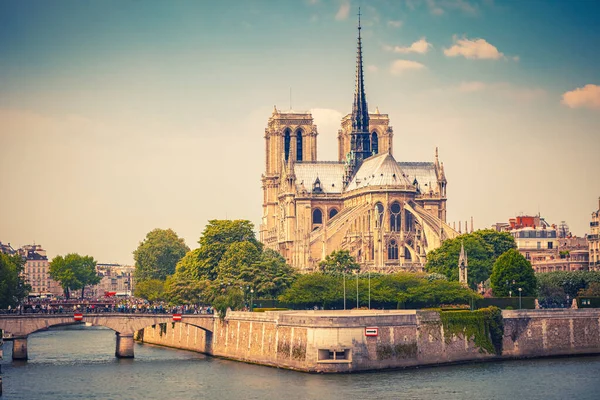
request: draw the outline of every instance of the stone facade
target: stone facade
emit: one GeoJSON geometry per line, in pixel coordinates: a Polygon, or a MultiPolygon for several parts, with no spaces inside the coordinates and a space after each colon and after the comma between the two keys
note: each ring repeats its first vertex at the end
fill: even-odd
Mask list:
{"type": "Polygon", "coordinates": [[[600,270],[600,197],[599,199],[599,209],[592,213],[592,219],[590,223],[590,233],[587,237],[589,246],[589,269],[594,271],[600,270]]]}
{"type": "Polygon", "coordinates": [[[408,310],[370,311],[292,311],[259,313],[231,312],[223,323],[216,318],[214,333],[185,324],[177,323],[146,328],[141,336],[144,342],[197,351],[236,360],[309,372],[328,372],[333,373],[408,367],[503,358],[521,358],[576,354],[600,354],[600,310],[582,310],[533,310],[503,311],[504,324],[503,351],[501,355],[487,353],[476,346],[472,338],[461,335],[446,335],[437,312],[408,310]],[[212,351],[206,351],[207,335],[212,335],[212,351]],[[378,336],[367,336],[366,328],[376,329],[378,336]]]}
{"type": "Polygon", "coordinates": [[[446,194],[447,180],[436,149],[434,162],[397,162],[393,155],[394,133],[387,114],[368,112],[362,72],[362,52],[359,26],[356,86],[352,113],[342,118],[338,137],[338,161],[317,161],[317,143],[318,131],[310,112],[280,111],[275,107],[265,130],[265,171],[262,176],[263,202],[263,214],[260,226],[260,239],[267,247],[280,252],[291,265],[302,271],[314,271],[321,260],[334,250],[349,250],[363,269],[384,272],[399,270],[417,271],[422,269],[427,252],[440,246],[443,240],[455,237],[459,234],[446,223],[446,194]]]}

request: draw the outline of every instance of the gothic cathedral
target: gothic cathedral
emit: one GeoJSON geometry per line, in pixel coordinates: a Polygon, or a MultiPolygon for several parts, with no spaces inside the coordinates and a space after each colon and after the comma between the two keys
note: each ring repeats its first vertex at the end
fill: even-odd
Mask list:
{"type": "Polygon", "coordinates": [[[434,162],[397,162],[393,155],[393,131],[387,114],[381,114],[378,109],[371,115],[368,110],[364,84],[360,19],[359,21],[354,100],[351,114],[342,118],[341,128],[338,132],[338,161],[317,161],[317,128],[310,113],[284,112],[275,108],[265,129],[266,169],[262,176],[263,200],[263,214],[260,229],[260,240],[269,248],[279,251],[292,266],[303,272],[318,270],[318,263],[334,250],[348,250],[361,265],[361,269],[376,272],[421,271],[426,261],[426,253],[440,246],[443,240],[455,237],[459,234],[446,223],[446,177],[436,149],[434,162]]]}

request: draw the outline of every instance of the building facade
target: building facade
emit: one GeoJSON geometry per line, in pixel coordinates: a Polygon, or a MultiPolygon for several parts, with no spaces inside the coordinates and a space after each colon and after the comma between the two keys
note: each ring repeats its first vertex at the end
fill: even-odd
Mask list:
{"type": "Polygon", "coordinates": [[[87,290],[90,296],[98,298],[108,294],[112,295],[129,296],[132,294],[134,288],[133,277],[134,267],[117,264],[105,263],[98,263],[96,266],[96,270],[101,279],[100,283],[87,290]]]}
{"type": "Polygon", "coordinates": [[[587,237],[589,249],[589,270],[600,270],[600,203],[600,197],[599,199],[599,209],[593,212],[592,213],[592,219],[590,223],[590,233],[587,237]]]}
{"type": "Polygon", "coordinates": [[[558,227],[545,221],[541,216],[519,216],[509,219],[509,224],[499,223],[492,226],[497,230],[509,232],[514,238],[519,251],[531,264],[535,272],[574,271],[587,270],[589,262],[587,243],[586,238],[572,236],[565,228],[564,222],[558,227]]]}
{"type": "Polygon", "coordinates": [[[319,262],[334,250],[349,250],[363,268],[386,272],[401,270],[420,271],[425,261],[427,252],[440,246],[443,240],[455,237],[459,234],[446,223],[446,195],[447,181],[436,150],[433,162],[398,162],[393,155],[394,134],[388,115],[378,111],[369,114],[364,84],[360,20],[359,22],[354,99],[352,113],[342,118],[338,137],[338,156],[336,161],[317,161],[317,143],[318,131],[311,114],[307,112],[281,111],[275,107],[265,130],[265,171],[262,177],[263,199],[263,214],[260,229],[260,240],[269,248],[279,251],[291,265],[302,271],[316,271],[319,262]]]}
{"type": "Polygon", "coordinates": [[[26,281],[31,287],[30,296],[59,296],[64,293],[59,283],[50,278],[49,271],[50,264],[46,252],[41,245],[25,245],[17,250],[18,254],[25,259],[24,272],[26,281]]]}

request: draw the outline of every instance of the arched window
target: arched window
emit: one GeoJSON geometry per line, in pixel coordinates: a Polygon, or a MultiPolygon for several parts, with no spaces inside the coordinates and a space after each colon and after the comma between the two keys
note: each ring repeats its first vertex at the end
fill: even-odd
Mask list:
{"type": "Polygon", "coordinates": [[[368,134],[362,137],[362,143],[363,141],[362,150],[363,152],[367,152],[370,153],[370,139],[368,134]]]}
{"type": "Polygon", "coordinates": [[[289,129],[286,129],[284,133],[284,145],[285,159],[286,161],[289,159],[290,147],[290,137],[291,133],[289,129]]]}
{"type": "Polygon", "coordinates": [[[390,208],[391,213],[390,218],[390,230],[393,231],[400,231],[401,229],[401,208],[399,203],[397,202],[393,202],[390,208]]]}
{"type": "Polygon", "coordinates": [[[334,208],[333,208],[329,210],[329,219],[333,218],[334,216],[338,214],[338,210],[334,208]]]}
{"type": "Polygon", "coordinates": [[[378,202],[375,206],[376,220],[376,227],[378,228],[382,226],[384,212],[384,208],[382,204],[383,203],[378,202]]]}
{"type": "Polygon", "coordinates": [[[376,132],[373,132],[371,136],[371,147],[373,154],[378,154],[378,136],[376,132]]]}
{"type": "Polygon", "coordinates": [[[296,133],[296,152],[297,150],[296,159],[298,161],[302,161],[303,159],[302,134],[302,132],[299,128],[296,133]]]}
{"type": "Polygon", "coordinates": [[[413,259],[412,258],[409,248],[408,250],[408,247],[405,247],[404,250],[404,252],[405,260],[409,261],[413,259]]]}
{"type": "Polygon", "coordinates": [[[413,215],[407,210],[406,209],[405,218],[406,231],[414,231],[413,215]]]}
{"type": "Polygon", "coordinates": [[[397,260],[398,258],[398,245],[397,240],[393,239],[389,241],[388,248],[388,260],[397,260]]]}
{"type": "Polygon", "coordinates": [[[313,227],[315,225],[322,224],[323,222],[323,217],[322,212],[319,208],[315,208],[313,211],[312,216],[313,227]]]}

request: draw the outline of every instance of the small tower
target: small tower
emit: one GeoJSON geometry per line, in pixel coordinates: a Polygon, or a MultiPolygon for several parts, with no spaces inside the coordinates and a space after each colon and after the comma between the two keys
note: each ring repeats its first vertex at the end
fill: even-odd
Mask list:
{"type": "Polygon", "coordinates": [[[461,241],[461,247],[458,265],[459,267],[459,282],[465,286],[468,287],[468,262],[466,253],[464,247],[464,245],[461,241]]]}

